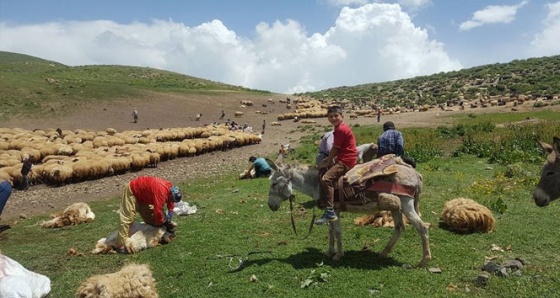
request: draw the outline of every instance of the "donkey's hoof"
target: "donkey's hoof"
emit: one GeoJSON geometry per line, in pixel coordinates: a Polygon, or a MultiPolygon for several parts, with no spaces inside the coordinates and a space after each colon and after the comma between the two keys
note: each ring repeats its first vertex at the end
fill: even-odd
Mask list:
{"type": "Polygon", "coordinates": [[[381,251],[379,255],[381,255],[379,256],[383,258],[387,258],[387,257],[389,253],[389,252],[384,250],[382,251],[381,251]]]}
{"type": "Polygon", "coordinates": [[[333,251],[327,250],[329,251],[325,251],[324,255],[327,257],[329,257],[329,258],[334,256],[335,254],[335,252],[333,251]]]}
{"type": "Polygon", "coordinates": [[[341,260],[340,259],[345,255],[341,254],[337,254],[333,256],[332,259],[332,260],[337,262],[341,260]]]}
{"type": "Polygon", "coordinates": [[[426,267],[431,258],[426,258],[422,259],[418,264],[417,267],[421,268],[426,267]]]}

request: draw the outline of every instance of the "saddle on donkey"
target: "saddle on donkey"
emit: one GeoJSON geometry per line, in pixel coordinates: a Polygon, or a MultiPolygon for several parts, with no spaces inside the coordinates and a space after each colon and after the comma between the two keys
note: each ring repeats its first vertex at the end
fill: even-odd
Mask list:
{"type": "MultiPolygon", "coordinates": [[[[398,165],[400,165],[412,168],[409,164],[405,163],[401,158],[392,154],[390,154],[366,163],[357,165],[340,178],[335,189],[335,202],[340,202],[343,206],[346,204],[357,205],[368,204],[378,199],[377,193],[386,193],[396,195],[403,195],[415,197],[416,187],[399,184],[392,182],[391,176],[398,172],[398,165]]],[[[394,208],[398,208],[399,202],[386,201],[378,202],[383,210],[389,210],[394,208]],[[381,206],[382,203],[387,206],[381,206]]]]}

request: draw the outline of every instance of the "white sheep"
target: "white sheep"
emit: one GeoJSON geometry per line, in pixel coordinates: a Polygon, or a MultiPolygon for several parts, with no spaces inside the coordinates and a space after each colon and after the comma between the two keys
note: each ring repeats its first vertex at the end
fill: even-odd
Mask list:
{"type": "Polygon", "coordinates": [[[127,264],[120,271],[108,274],[96,275],[89,278],[80,285],[75,295],[80,298],[129,298],[133,297],[154,298],[158,297],[155,280],[148,265],[142,264],[127,264]]]}
{"type": "Polygon", "coordinates": [[[76,225],[82,223],[90,223],[95,219],[95,215],[87,203],[80,202],[72,204],[65,209],[61,214],[54,215],[51,220],[41,222],[40,225],[44,228],[59,228],[67,226],[76,225]]]}
{"type": "MultiPolygon", "coordinates": [[[[169,243],[173,240],[174,235],[167,232],[165,227],[158,228],[147,224],[135,222],[131,224],[129,231],[129,237],[126,241],[125,246],[128,253],[136,253],[143,250],[163,244],[169,243]]],[[[99,239],[95,247],[92,251],[92,254],[105,254],[116,253],[113,247],[117,246],[118,231],[115,231],[106,238],[99,239]]]]}

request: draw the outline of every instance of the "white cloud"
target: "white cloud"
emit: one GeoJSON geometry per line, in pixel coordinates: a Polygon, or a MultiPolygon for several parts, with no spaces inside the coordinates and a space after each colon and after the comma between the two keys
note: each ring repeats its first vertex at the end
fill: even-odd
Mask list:
{"type": "Polygon", "coordinates": [[[149,23],[118,24],[112,21],[64,22],[27,25],[11,25],[0,22],[0,49],[37,56],[70,65],[111,64],[146,66],[170,70],[202,78],[253,88],[287,93],[320,90],[331,87],[386,81],[459,69],[462,64],[449,58],[441,43],[430,39],[426,30],[415,26],[408,15],[396,4],[367,4],[355,9],[346,7],[342,9],[335,23],[327,32],[308,35],[301,23],[291,20],[272,23],[261,23],[256,26],[253,39],[242,37],[226,27],[220,20],[214,20],[192,28],[170,20],[156,20],[149,23]]]}
{"type": "Polygon", "coordinates": [[[347,6],[360,5],[364,5],[368,3],[368,0],[327,0],[327,1],[330,5],[338,7],[347,6]]]}
{"type": "Polygon", "coordinates": [[[560,55],[560,2],[548,3],[546,6],[548,10],[548,15],[542,22],[543,26],[543,30],[535,36],[531,43],[531,53],[536,56],[560,55]]]}
{"type": "Polygon", "coordinates": [[[460,24],[460,31],[466,31],[486,24],[503,23],[509,23],[515,19],[515,16],[518,10],[524,6],[528,1],[523,1],[516,5],[506,6],[508,5],[503,5],[499,6],[493,5],[488,6],[481,10],[475,12],[471,20],[466,21],[460,24]]]}
{"type": "Polygon", "coordinates": [[[427,5],[431,3],[431,0],[399,0],[398,3],[402,6],[406,8],[416,9],[427,5]]]}

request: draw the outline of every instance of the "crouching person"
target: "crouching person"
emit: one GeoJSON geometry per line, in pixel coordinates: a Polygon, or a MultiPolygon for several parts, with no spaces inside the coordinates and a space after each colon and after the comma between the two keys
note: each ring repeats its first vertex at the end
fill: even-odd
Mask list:
{"type": "Polygon", "coordinates": [[[251,156],[248,161],[252,163],[252,164],[250,168],[246,171],[250,174],[254,169],[254,177],[257,178],[265,177],[269,177],[272,171],[271,167],[265,159],[261,157],[257,158],[253,156],[251,156]]]}
{"type": "Polygon", "coordinates": [[[124,187],[119,213],[120,221],[116,251],[120,253],[127,253],[125,246],[126,241],[129,236],[130,225],[134,222],[135,214],[139,213],[145,223],[155,227],[165,227],[169,233],[174,234],[174,225],[171,220],[172,220],[174,204],[180,202],[182,198],[181,190],[176,186],[173,186],[171,182],[161,178],[149,176],[142,176],[132,180],[129,184],[124,187]],[[164,205],[167,209],[167,213],[164,212],[164,205]]]}

